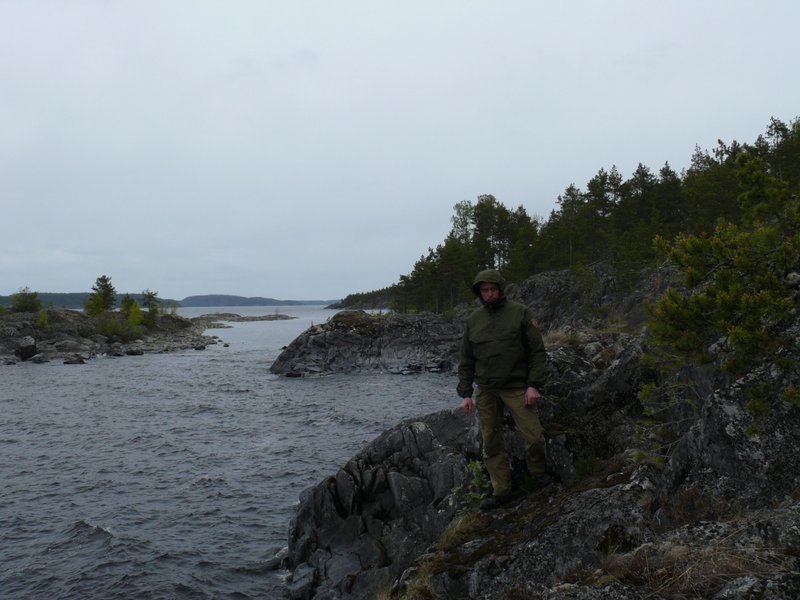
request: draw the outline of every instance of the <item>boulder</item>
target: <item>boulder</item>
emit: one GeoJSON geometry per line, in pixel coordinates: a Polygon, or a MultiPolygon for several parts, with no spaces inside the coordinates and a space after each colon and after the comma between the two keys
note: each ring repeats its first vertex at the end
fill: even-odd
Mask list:
{"type": "Polygon", "coordinates": [[[31,359],[38,353],[36,341],[32,336],[24,336],[19,342],[17,348],[16,353],[23,361],[31,359]]]}

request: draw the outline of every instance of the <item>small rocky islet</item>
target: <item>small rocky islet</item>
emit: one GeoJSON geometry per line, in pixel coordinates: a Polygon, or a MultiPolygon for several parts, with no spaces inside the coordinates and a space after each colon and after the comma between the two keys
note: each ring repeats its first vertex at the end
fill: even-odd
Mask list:
{"type": "Polygon", "coordinates": [[[243,316],[232,313],[212,313],[190,318],[169,314],[158,315],[152,327],[142,327],[137,335],[124,338],[112,335],[106,336],[98,332],[98,320],[81,311],[49,308],[39,313],[19,313],[7,311],[0,315],[0,364],[11,365],[23,360],[38,363],[60,360],[67,364],[81,364],[91,359],[101,357],[116,357],[168,352],[189,349],[203,350],[210,345],[221,343],[218,336],[205,334],[207,330],[228,328],[230,322],[282,320],[295,318],[281,314],[259,316],[243,316]]]}

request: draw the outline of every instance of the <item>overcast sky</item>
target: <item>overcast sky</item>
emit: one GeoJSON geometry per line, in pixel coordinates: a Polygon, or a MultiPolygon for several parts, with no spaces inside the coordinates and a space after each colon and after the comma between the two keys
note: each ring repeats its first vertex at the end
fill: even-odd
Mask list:
{"type": "Polygon", "coordinates": [[[774,116],[788,123],[800,115],[800,1],[645,1],[427,0],[217,0],[0,0],[0,294],[11,294],[26,286],[41,292],[89,291],[98,275],[108,274],[119,293],[156,290],[163,299],[213,292],[290,299],[333,299],[390,285],[448,233],[455,203],[487,194],[546,220],[567,185],[584,186],[600,169],[615,166],[626,179],[641,161],[655,172],[667,161],[678,173],[687,166],[695,146],[711,150],[719,139],[752,143],[774,116]]]}

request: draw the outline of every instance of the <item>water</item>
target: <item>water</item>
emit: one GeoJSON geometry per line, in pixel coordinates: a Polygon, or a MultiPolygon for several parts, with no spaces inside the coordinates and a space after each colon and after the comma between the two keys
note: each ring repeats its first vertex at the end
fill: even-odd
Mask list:
{"type": "MultiPolygon", "coordinates": [[[[452,375],[401,376],[381,375],[285,379],[269,374],[269,366],[282,348],[310,325],[328,319],[334,312],[307,306],[278,308],[279,312],[299,317],[293,320],[232,323],[233,328],[208,330],[224,342],[204,350],[119,358],[98,358],[81,365],[21,363],[0,368],[0,598],[112,599],[117,598],[281,598],[284,573],[267,569],[267,563],[286,542],[289,521],[301,491],[333,473],[370,440],[402,419],[457,405],[452,375]]],[[[181,309],[186,317],[217,311],[259,316],[276,312],[275,307],[181,309]]]]}

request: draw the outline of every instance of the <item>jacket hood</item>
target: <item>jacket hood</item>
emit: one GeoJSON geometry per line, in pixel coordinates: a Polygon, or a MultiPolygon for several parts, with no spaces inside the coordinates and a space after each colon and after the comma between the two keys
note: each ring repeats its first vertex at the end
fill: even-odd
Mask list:
{"type": "Polygon", "coordinates": [[[487,269],[478,273],[475,278],[472,285],[472,290],[475,295],[480,298],[480,292],[479,287],[482,282],[497,284],[503,296],[505,293],[506,282],[498,270],[494,269],[487,269]]]}

